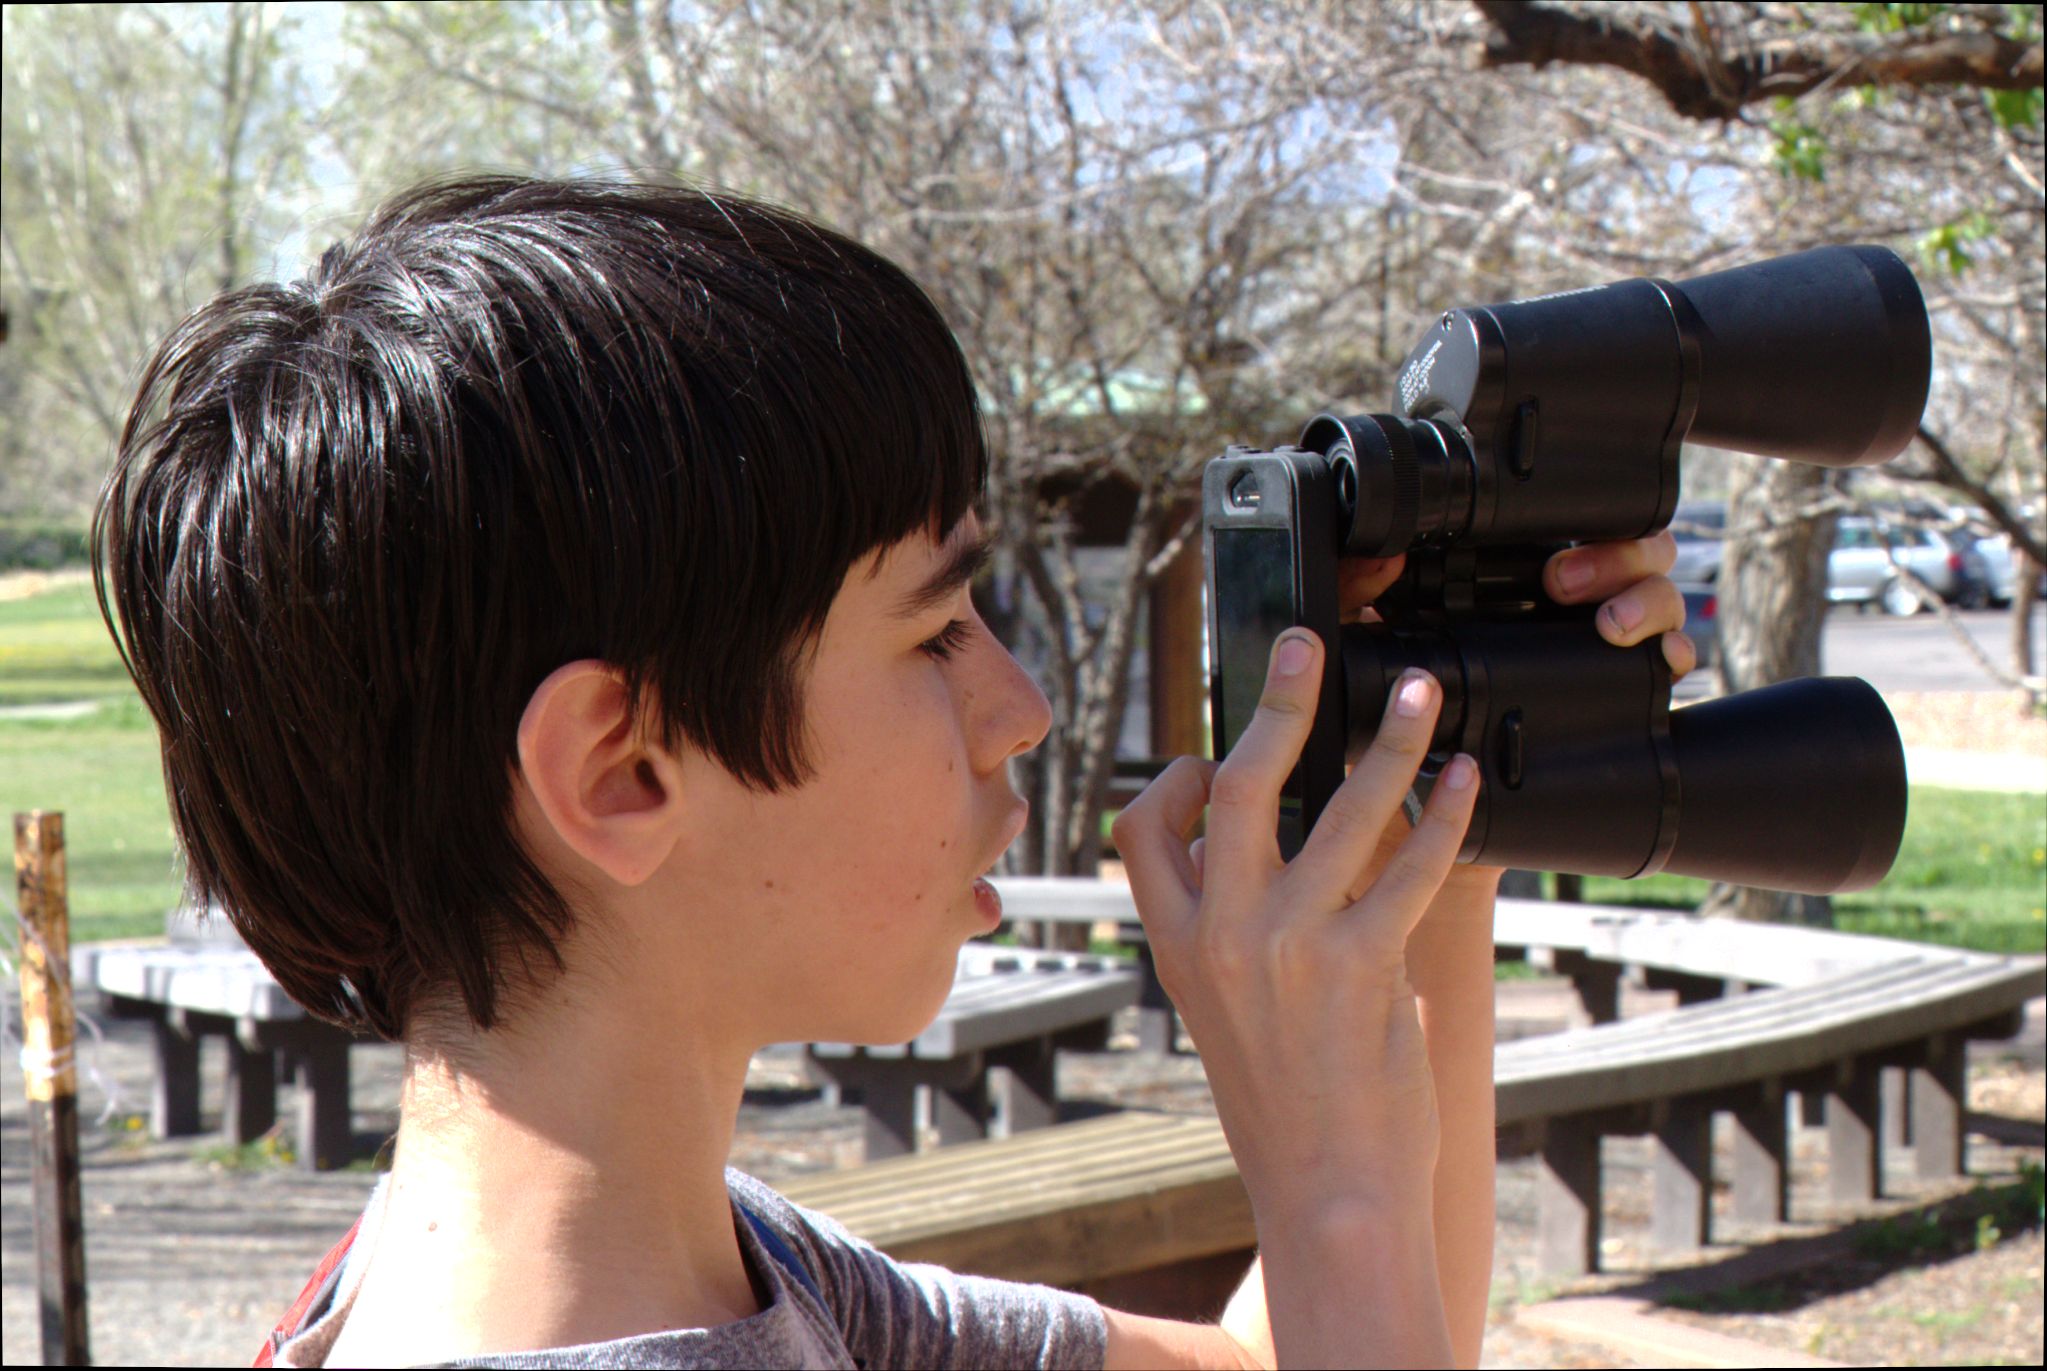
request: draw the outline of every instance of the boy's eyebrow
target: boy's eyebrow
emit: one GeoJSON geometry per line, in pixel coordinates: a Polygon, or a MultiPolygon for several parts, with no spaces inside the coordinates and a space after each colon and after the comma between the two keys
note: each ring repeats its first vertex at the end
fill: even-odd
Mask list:
{"type": "Polygon", "coordinates": [[[929,578],[900,599],[889,616],[897,621],[919,618],[946,601],[962,586],[968,584],[990,560],[994,541],[993,531],[984,529],[977,538],[957,545],[929,578]]]}

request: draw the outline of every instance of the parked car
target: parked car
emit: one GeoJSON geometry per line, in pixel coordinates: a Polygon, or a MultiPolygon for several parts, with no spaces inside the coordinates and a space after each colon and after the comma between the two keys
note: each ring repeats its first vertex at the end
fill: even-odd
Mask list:
{"type": "Polygon", "coordinates": [[[1670,525],[1677,547],[1676,560],[1669,576],[1675,583],[1711,584],[1716,580],[1722,559],[1726,521],[1726,505],[1724,501],[1689,501],[1678,504],[1670,525]]]}
{"type": "Polygon", "coordinates": [[[2016,585],[2016,557],[2012,551],[2010,534],[2000,533],[1995,536],[1978,538],[1975,545],[1978,554],[1984,561],[1988,597],[1991,605],[2001,608],[2007,606],[2015,595],[2016,585]]]}
{"type": "Polygon", "coordinates": [[[1911,572],[1945,600],[1952,601],[1965,585],[1963,557],[1932,529],[1885,524],[1860,515],[1841,518],[1829,562],[1828,600],[1838,603],[1880,604],[1887,613],[1902,616],[1916,614],[1924,607],[1918,592],[1894,572],[1893,562],[1911,572]],[[1886,539],[1891,547],[1886,556],[1886,539]]]}
{"type": "MultiPolygon", "coordinates": [[[[1991,536],[1977,537],[1973,549],[1983,562],[1989,604],[2002,609],[2010,604],[2016,593],[2019,558],[2013,547],[2011,534],[1999,532],[1991,536]]],[[[2047,599],[2047,570],[2043,570],[2037,583],[2036,598],[2047,599]]]]}
{"type": "Polygon", "coordinates": [[[1713,586],[1698,583],[1682,584],[1678,585],[1685,603],[1686,617],[1683,632],[1693,641],[1697,654],[1696,670],[1706,670],[1712,666],[1717,656],[1717,597],[1713,586]]]}
{"type": "Polygon", "coordinates": [[[1993,603],[1992,570],[1981,540],[1964,526],[1952,529],[1937,530],[1938,535],[1960,559],[1957,575],[1957,584],[1949,598],[1957,607],[1967,609],[1982,609],[1993,603]]]}

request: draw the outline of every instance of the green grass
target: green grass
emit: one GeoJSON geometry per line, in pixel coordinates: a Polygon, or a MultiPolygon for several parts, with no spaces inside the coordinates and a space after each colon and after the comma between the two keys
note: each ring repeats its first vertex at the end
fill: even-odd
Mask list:
{"type": "Polygon", "coordinates": [[[70,582],[31,597],[0,601],[0,706],[131,697],[134,690],[100,615],[90,582],[70,582]]]}
{"type": "MultiPolygon", "coordinates": [[[[0,811],[53,808],[65,812],[74,938],[78,942],[161,933],[164,913],[178,901],[179,883],[153,726],[118,661],[88,584],[68,584],[26,599],[0,602],[0,706],[55,700],[99,700],[99,709],[75,719],[0,719],[0,811]]],[[[2007,953],[2047,951],[2047,808],[2040,796],[1912,789],[1904,843],[1890,877],[1873,889],[1834,898],[1839,929],[2007,953]]],[[[1588,876],[1583,893],[1587,902],[1692,909],[1709,889],[1704,880],[1658,875],[1633,882],[1588,876]]]]}
{"type": "MultiPolygon", "coordinates": [[[[1832,897],[1837,930],[2009,954],[2047,952],[2047,806],[2039,795],[1960,791],[1915,787],[1909,792],[1906,830],[1892,873],[1875,888],[1832,897]]],[[[1585,877],[1582,897],[1589,903],[1693,910],[1706,896],[1710,883],[1698,878],[1660,875],[1631,881],[1604,877],[1585,877]]]]}
{"type": "Polygon", "coordinates": [[[166,912],[178,902],[180,885],[154,727],[131,687],[128,696],[77,720],[0,720],[0,806],[10,813],[37,807],[64,813],[73,943],[162,934],[166,912]]]}

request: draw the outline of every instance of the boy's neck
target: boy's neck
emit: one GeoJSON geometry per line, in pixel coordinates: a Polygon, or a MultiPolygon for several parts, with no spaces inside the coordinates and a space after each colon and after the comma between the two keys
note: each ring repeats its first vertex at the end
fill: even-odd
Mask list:
{"type": "Polygon", "coordinates": [[[336,1349],[374,1359],[374,1346],[402,1338],[394,1353],[410,1360],[604,1341],[662,1329],[717,1326],[758,1313],[765,1295],[743,1259],[724,1175],[750,1054],[735,1050],[717,1061],[689,1052],[685,1034],[660,1043],[602,1032],[602,1014],[560,1031],[525,1035],[458,1071],[439,1058],[410,1061],[386,1206],[360,1292],[336,1349]]]}

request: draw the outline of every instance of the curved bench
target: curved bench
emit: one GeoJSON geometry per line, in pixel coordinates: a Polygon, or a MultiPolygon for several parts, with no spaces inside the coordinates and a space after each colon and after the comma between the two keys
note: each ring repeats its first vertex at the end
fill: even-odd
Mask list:
{"type": "MultiPolygon", "coordinates": [[[[1496,1048],[1497,1120],[1510,1147],[1517,1139],[1539,1155],[1543,1268],[1554,1277],[1596,1270],[1600,1236],[1599,1139],[1608,1134],[1651,1135],[1656,1153],[1652,1241],[1663,1250],[1684,1250],[1710,1238],[1711,1124],[1715,1112],[1732,1113],[1736,1126],[1734,1209],[1739,1221],[1776,1221],[1786,1217],[1788,1104],[1796,1096],[1827,1130],[1833,1198],[1869,1199],[1879,1191],[1887,1134],[1913,1145],[1922,1177],[1958,1175],[1962,1159],[1966,1041],[2014,1033],[2026,1002],[2047,992],[2047,959],[2001,957],[1819,930],[1708,921],[1652,911],[1500,899],[1495,941],[1501,956],[1537,956],[1573,976],[1595,1023],[1496,1048]],[[1634,973],[1679,992],[1679,1009],[1620,1021],[1616,1013],[1619,980],[1634,973]]],[[[1175,1117],[1169,1127],[1141,1114],[1060,1126],[999,1143],[969,1143],[935,1155],[802,1178],[784,1190],[904,1259],[937,1261],[985,1274],[1087,1287],[1243,1251],[1256,1234],[1218,1122],[1175,1117]]],[[[997,879],[1015,917],[1129,924],[1138,919],[1127,887],[1095,880],[997,879]]]]}

